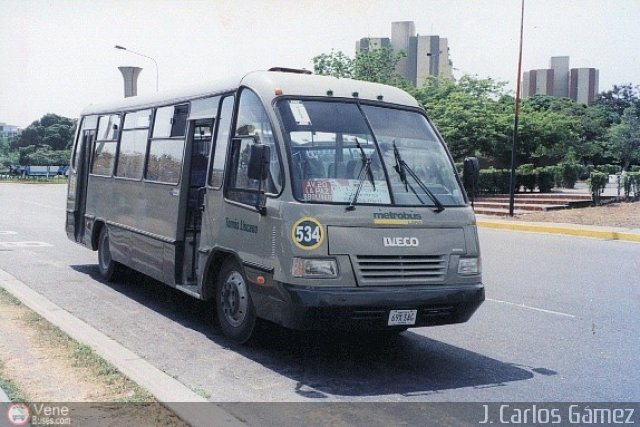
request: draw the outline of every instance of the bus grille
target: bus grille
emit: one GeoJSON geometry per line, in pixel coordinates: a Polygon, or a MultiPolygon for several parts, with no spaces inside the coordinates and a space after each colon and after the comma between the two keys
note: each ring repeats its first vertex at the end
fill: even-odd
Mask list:
{"type": "Polygon", "coordinates": [[[385,256],[356,255],[356,262],[358,278],[361,286],[388,286],[414,284],[418,285],[444,282],[448,267],[448,257],[441,255],[407,255],[397,256],[391,255],[385,256]]]}

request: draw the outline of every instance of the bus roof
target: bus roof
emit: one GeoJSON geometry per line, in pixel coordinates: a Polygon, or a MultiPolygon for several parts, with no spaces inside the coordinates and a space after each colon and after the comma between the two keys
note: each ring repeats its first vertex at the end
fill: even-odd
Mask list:
{"type": "Polygon", "coordinates": [[[121,99],[107,103],[89,105],[82,111],[81,115],[103,114],[135,110],[165,105],[170,105],[186,102],[190,100],[234,91],[239,87],[244,85],[254,89],[266,101],[276,97],[275,89],[281,89],[282,95],[354,98],[385,102],[414,107],[419,107],[417,101],[405,91],[394,87],[381,84],[336,77],[277,71],[255,71],[243,76],[235,76],[202,84],[149,95],[138,96],[121,99]]]}

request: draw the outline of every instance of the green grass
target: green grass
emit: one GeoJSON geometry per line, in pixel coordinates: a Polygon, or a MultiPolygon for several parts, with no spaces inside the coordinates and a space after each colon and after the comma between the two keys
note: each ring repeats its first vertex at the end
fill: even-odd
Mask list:
{"type": "Polygon", "coordinates": [[[20,300],[19,300],[7,291],[4,288],[0,287],[0,303],[2,303],[12,305],[21,305],[21,304],[20,300]]]}
{"type": "MultiPolygon", "coordinates": [[[[38,332],[40,339],[55,347],[66,349],[74,367],[89,369],[98,381],[108,384],[112,390],[123,396],[116,401],[121,402],[154,402],[153,397],[145,390],[122,374],[119,370],[97,354],[89,347],[77,341],[36,313],[28,309],[23,319],[31,325],[38,332]]],[[[8,378],[2,376],[1,365],[0,366],[0,386],[6,391],[10,398],[19,400],[25,398],[8,378]]],[[[21,305],[20,301],[0,286],[0,304],[21,305]]]]}
{"type": "Polygon", "coordinates": [[[4,364],[0,359],[0,388],[6,393],[9,398],[10,402],[24,402],[28,401],[27,397],[24,394],[15,383],[5,376],[4,371],[4,364]]]}
{"type": "Polygon", "coordinates": [[[117,400],[119,402],[148,402],[153,401],[153,397],[145,390],[122,374],[119,370],[93,351],[90,347],[80,343],[75,340],[37,314],[32,312],[27,319],[37,326],[41,338],[52,344],[65,347],[68,351],[74,367],[87,368],[100,380],[111,386],[120,394],[125,395],[117,400]]]}

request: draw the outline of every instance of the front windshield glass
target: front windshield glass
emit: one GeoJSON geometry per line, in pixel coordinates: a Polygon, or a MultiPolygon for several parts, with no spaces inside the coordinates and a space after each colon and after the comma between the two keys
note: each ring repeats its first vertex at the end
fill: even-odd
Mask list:
{"type": "Polygon", "coordinates": [[[351,203],[359,185],[357,204],[391,204],[415,206],[434,206],[434,202],[420,187],[425,186],[446,206],[464,205],[464,199],[454,174],[454,169],[442,145],[423,116],[415,112],[381,107],[363,106],[362,111],[356,103],[302,100],[282,100],[277,104],[288,142],[294,196],[300,201],[328,203],[351,203]],[[404,181],[395,168],[398,157],[414,172],[420,183],[408,172],[404,181]],[[366,115],[375,135],[372,135],[363,111],[366,115]],[[394,156],[394,144],[398,154],[394,156]],[[368,172],[365,165],[369,162],[368,172]]]}

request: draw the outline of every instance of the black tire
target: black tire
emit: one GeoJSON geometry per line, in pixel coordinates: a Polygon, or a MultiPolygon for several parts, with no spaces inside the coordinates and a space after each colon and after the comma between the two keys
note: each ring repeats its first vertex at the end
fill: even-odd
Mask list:
{"type": "Polygon", "coordinates": [[[117,276],[120,271],[120,264],[113,260],[111,256],[109,234],[106,226],[103,226],[100,232],[98,243],[98,269],[100,274],[106,281],[110,282],[116,279],[117,276]]]}
{"type": "Polygon", "coordinates": [[[224,334],[230,339],[239,344],[243,344],[250,340],[254,331],[256,323],[256,317],[255,310],[248,289],[248,283],[241,267],[235,260],[227,260],[223,266],[219,274],[216,289],[216,310],[219,324],[224,334]]]}

